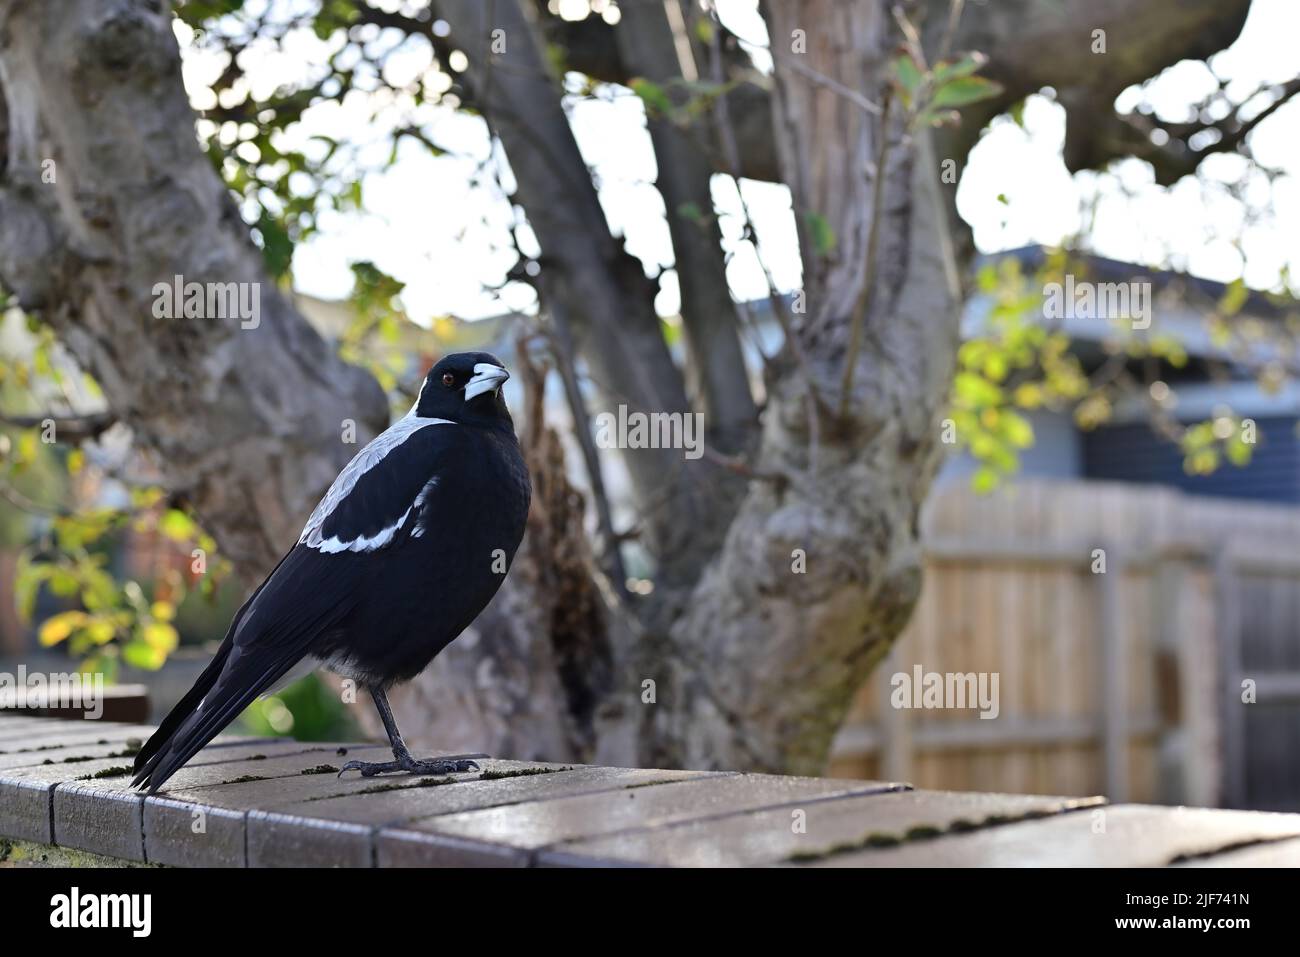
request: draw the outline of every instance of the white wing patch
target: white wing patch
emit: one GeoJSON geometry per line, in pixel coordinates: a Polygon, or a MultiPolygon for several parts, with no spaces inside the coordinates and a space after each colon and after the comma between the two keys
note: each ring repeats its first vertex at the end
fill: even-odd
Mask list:
{"type": "MultiPolygon", "coordinates": [[[[428,496],[438,484],[439,480],[439,476],[434,476],[424,487],[421,491],[414,504],[413,509],[417,511],[421,508],[428,496]]],[[[417,519],[416,523],[411,532],[411,538],[417,538],[422,537],[426,530],[424,525],[417,519]]]]}
{"type": "Polygon", "coordinates": [[[426,484],[417,498],[395,524],[370,536],[363,536],[342,542],[337,536],[322,540],[321,529],[338,505],[353,489],[361,478],[418,430],[433,425],[454,425],[452,421],[438,418],[423,418],[410,414],[400,419],[361,450],[338,475],[308,520],[298,542],[324,553],[372,551],[387,544],[406,521],[412,511],[418,509],[437,482],[436,477],[426,484]]]}

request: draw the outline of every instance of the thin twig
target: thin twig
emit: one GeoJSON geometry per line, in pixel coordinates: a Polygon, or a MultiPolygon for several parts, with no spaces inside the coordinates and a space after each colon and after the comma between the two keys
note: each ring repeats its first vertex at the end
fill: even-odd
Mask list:
{"type": "Polygon", "coordinates": [[[909,51],[916,60],[923,73],[929,72],[919,34],[915,27],[908,19],[901,6],[894,5],[891,11],[894,18],[905,38],[909,51]]]}
{"type": "MultiPolygon", "coordinates": [[[[883,108],[861,93],[810,66],[797,56],[791,56],[777,52],[777,48],[771,44],[756,43],[738,34],[728,28],[730,33],[742,44],[757,49],[767,51],[775,63],[799,73],[814,84],[830,90],[843,97],[869,114],[880,115],[883,108]]],[[[713,9],[713,17],[716,30],[722,28],[713,9]]]]}
{"type": "Polygon", "coordinates": [[[772,482],[779,487],[784,487],[792,483],[793,477],[785,472],[757,469],[743,459],[723,453],[705,444],[701,449],[703,458],[746,478],[772,482]]]}
{"type": "Polygon", "coordinates": [[[782,65],[787,66],[811,81],[815,85],[821,86],[830,90],[873,116],[877,116],[883,114],[883,108],[850,87],[810,67],[796,57],[778,57],[773,53],[774,59],[782,65]]]}
{"type": "Polygon", "coordinates": [[[627,575],[619,546],[620,539],[613,527],[612,513],[599,456],[591,431],[590,416],[578,382],[575,361],[575,349],[563,309],[555,297],[551,297],[548,304],[551,320],[548,338],[574,423],[574,430],[584,461],[592,493],[598,528],[602,541],[602,561],[607,564],[607,573],[616,589],[627,597],[627,575]]]}
{"type": "MultiPolygon", "coordinates": [[[[784,339],[787,343],[805,382],[810,398],[810,430],[813,449],[817,447],[821,420],[830,410],[817,387],[810,362],[795,332],[793,321],[760,248],[759,236],[741,186],[739,147],[724,96],[714,101],[715,120],[724,152],[724,162],[735,183],[745,223],[745,232],[754,248],[756,258],[765,276],[771,308],[782,329],[784,339]]],[[[714,9],[712,13],[713,21],[710,43],[711,72],[715,83],[721,82],[723,78],[719,33],[722,27],[714,9]]]]}
{"type": "Polygon", "coordinates": [[[938,54],[938,62],[944,61],[950,52],[964,5],[964,0],[951,0],[948,18],[938,54]]]}
{"type": "Polygon", "coordinates": [[[33,516],[44,518],[56,518],[67,517],[73,514],[67,508],[60,506],[46,506],[25,495],[13,486],[6,482],[0,481],[0,497],[7,501],[17,509],[33,516]]]}

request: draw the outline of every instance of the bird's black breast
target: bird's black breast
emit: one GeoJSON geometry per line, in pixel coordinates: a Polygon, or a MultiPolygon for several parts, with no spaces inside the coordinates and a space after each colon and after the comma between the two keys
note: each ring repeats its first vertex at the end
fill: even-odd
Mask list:
{"type": "Polygon", "coordinates": [[[324,637],[315,653],[338,671],[364,681],[387,684],[415,676],[483,610],[503,581],[523,536],[531,493],[527,471],[516,439],[509,431],[447,424],[420,431],[395,451],[394,467],[405,463],[411,473],[376,479],[369,490],[359,481],[352,500],[370,517],[355,519],[356,526],[374,539],[390,528],[374,515],[399,516],[401,527],[386,546],[356,554],[353,563],[361,576],[355,609],[333,634],[324,637]],[[423,443],[431,448],[409,448],[410,443],[423,443]]]}

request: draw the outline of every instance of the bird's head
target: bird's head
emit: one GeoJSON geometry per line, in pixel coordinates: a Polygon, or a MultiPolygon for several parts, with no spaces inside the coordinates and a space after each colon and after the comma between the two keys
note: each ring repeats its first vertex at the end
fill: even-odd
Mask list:
{"type": "Polygon", "coordinates": [[[486,424],[510,423],[511,419],[500,390],[509,375],[500,359],[486,352],[450,353],[436,363],[427,375],[412,411],[416,416],[440,418],[456,422],[486,424]]]}

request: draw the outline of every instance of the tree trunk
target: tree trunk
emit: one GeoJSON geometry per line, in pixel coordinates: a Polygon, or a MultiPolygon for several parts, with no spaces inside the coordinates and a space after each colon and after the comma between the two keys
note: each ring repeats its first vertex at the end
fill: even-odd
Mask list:
{"type": "MultiPolygon", "coordinates": [[[[656,750],[690,765],[741,766],[815,773],[822,768],[833,735],[854,693],[903,626],[920,591],[921,571],[916,519],[938,460],[938,419],[952,374],[960,300],[940,251],[947,247],[933,166],[917,164],[897,122],[882,130],[879,120],[828,87],[782,67],[783,54],[776,52],[775,125],[784,178],[791,186],[797,222],[821,216],[837,240],[829,252],[804,235],[806,313],[795,330],[802,362],[788,355],[770,391],[759,461],[760,471],[790,474],[789,482],[754,482],[717,561],[712,564],[671,636],[672,689],[660,706],[656,750]],[[846,414],[826,416],[817,435],[810,425],[810,381],[830,408],[838,405],[852,322],[868,271],[868,236],[874,217],[881,217],[873,294],[846,414]],[[884,173],[885,206],[876,209],[873,188],[882,135],[892,143],[884,173]]],[[[882,102],[884,65],[894,42],[884,4],[830,1],[766,5],[773,46],[790,44],[793,31],[813,24],[802,59],[810,69],[882,102]]]]}

